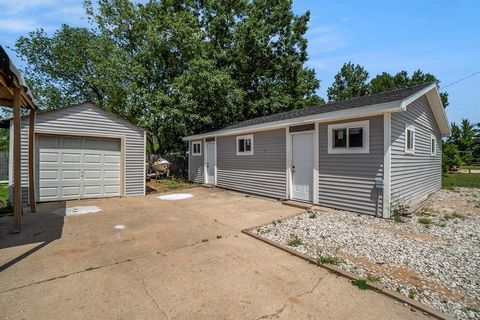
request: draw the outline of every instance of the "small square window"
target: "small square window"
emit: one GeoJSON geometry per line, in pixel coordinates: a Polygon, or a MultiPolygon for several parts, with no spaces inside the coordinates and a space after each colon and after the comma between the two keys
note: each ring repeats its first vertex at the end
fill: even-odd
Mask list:
{"type": "Polygon", "coordinates": [[[249,135],[245,136],[241,136],[237,137],[237,155],[253,155],[253,135],[249,135]]]}
{"type": "Polygon", "coordinates": [[[201,155],[202,154],[201,151],[201,141],[196,141],[198,142],[192,142],[192,155],[197,156],[201,155]]]}

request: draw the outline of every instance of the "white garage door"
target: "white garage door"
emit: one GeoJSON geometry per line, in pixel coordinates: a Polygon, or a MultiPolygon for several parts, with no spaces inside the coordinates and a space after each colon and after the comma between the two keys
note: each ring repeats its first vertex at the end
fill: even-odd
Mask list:
{"type": "Polygon", "coordinates": [[[37,148],[36,157],[37,161],[38,201],[47,201],[115,196],[120,196],[120,177],[121,143],[119,139],[111,139],[87,137],[49,135],[37,135],[37,148]]]}

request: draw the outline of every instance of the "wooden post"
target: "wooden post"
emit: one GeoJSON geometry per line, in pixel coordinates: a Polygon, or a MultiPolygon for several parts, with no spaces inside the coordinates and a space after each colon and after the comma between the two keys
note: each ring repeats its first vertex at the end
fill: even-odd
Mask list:
{"type": "Polygon", "coordinates": [[[31,108],[29,119],[29,134],[28,157],[28,162],[29,184],[29,200],[30,212],[36,212],[36,199],[35,192],[36,194],[35,181],[35,124],[36,110],[31,108]]]}
{"type": "Polygon", "coordinates": [[[14,88],[13,106],[14,108],[14,122],[13,157],[13,170],[14,178],[13,176],[14,190],[14,228],[16,232],[20,231],[22,224],[22,201],[21,178],[21,141],[20,143],[21,135],[21,88],[14,88]]]}

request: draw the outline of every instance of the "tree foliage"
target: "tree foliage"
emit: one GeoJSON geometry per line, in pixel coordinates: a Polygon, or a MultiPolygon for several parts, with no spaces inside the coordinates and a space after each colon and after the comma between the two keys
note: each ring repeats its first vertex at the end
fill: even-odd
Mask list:
{"type": "MultiPolygon", "coordinates": [[[[432,74],[417,70],[410,76],[407,71],[401,71],[394,75],[384,72],[376,76],[369,81],[369,74],[363,66],[349,62],[344,64],[335,77],[335,81],[327,90],[329,101],[339,101],[361,96],[369,94],[373,94],[382,92],[406,87],[427,82],[434,82],[439,83],[439,80],[432,74]]],[[[448,93],[443,91],[440,95],[444,107],[448,106],[448,93]]]]}
{"type": "Polygon", "coordinates": [[[454,122],[451,123],[451,135],[448,137],[447,142],[456,146],[459,152],[462,162],[467,164],[471,164],[476,158],[478,159],[479,144],[478,143],[480,138],[479,133],[480,128],[473,123],[472,123],[467,119],[462,119],[460,125],[458,125],[454,122]]]}
{"type": "Polygon", "coordinates": [[[227,0],[223,1],[175,0],[160,0],[143,3],[133,3],[127,0],[99,0],[95,3],[86,0],[85,9],[92,28],[78,28],[65,25],[50,35],[42,30],[37,30],[17,40],[16,51],[28,64],[25,75],[41,108],[56,108],[63,105],[90,100],[106,110],[126,118],[150,132],[150,147],[162,153],[184,149],[180,136],[219,128],[232,122],[322,103],[314,91],[320,86],[313,69],[305,67],[307,59],[307,42],[305,36],[310,12],[298,16],[293,13],[291,0],[227,0]]]}
{"type": "Polygon", "coordinates": [[[341,70],[335,75],[335,80],[331,87],[327,88],[328,100],[331,101],[341,101],[356,97],[367,95],[369,92],[369,86],[367,82],[370,74],[361,66],[348,62],[342,66],[341,70]]]}

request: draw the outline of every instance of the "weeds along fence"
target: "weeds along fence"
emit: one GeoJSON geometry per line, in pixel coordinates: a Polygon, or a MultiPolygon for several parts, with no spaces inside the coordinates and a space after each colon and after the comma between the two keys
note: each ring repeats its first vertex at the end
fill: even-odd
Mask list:
{"type": "Polygon", "coordinates": [[[6,151],[0,151],[0,181],[3,181],[8,180],[9,165],[8,160],[9,162],[9,153],[6,151]]]}
{"type": "Polygon", "coordinates": [[[147,163],[152,163],[156,161],[161,158],[165,159],[171,164],[170,169],[170,176],[181,178],[188,178],[188,157],[183,155],[179,156],[163,156],[155,154],[147,155],[147,160],[146,158],[147,163]]]}

